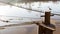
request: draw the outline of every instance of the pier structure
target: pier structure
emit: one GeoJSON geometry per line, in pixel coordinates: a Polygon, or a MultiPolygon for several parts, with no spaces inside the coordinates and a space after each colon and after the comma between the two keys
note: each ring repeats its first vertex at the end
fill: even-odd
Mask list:
{"type": "Polygon", "coordinates": [[[36,23],[39,27],[38,30],[38,34],[53,34],[53,32],[54,32],[56,27],[55,26],[55,25],[51,23],[51,19],[50,18],[51,14],[48,10],[48,13],[46,10],[44,17],[44,22],[40,23],[36,22],[38,23],[35,22],[35,25],[36,23]]]}

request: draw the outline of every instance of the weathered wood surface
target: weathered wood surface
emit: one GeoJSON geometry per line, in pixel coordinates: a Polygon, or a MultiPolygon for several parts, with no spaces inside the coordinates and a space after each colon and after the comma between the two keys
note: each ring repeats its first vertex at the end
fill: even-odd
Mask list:
{"type": "Polygon", "coordinates": [[[51,23],[50,18],[50,12],[45,12],[45,17],[44,22],[40,23],[36,23],[39,27],[38,34],[53,34],[53,31],[55,31],[55,25],[51,24],[54,22],[51,23]]]}

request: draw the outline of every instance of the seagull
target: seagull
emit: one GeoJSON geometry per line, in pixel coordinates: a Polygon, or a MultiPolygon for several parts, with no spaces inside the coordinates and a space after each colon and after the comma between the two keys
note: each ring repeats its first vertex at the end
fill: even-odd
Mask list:
{"type": "Polygon", "coordinates": [[[49,10],[53,10],[49,7],[48,6],[49,10]]]}

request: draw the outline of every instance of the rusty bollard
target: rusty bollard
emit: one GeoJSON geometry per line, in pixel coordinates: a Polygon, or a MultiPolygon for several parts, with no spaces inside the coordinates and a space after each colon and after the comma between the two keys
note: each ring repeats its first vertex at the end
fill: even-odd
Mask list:
{"type": "Polygon", "coordinates": [[[38,30],[38,34],[53,34],[53,32],[55,29],[55,25],[51,24],[50,21],[50,12],[45,12],[45,16],[43,17],[45,17],[45,21],[41,24],[37,22],[36,24],[39,26],[38,30]]]}
{"type": "Polygon", "coordinates": [[[45,12],[45,20],[44,25],[47,27],[44,28],[43,26],[44,30],[43,32],[45,33],[43,34],[53,34],[53,32],[55,29],[55,25],[51,24],[50,19],[51,12],[45,12]]]}

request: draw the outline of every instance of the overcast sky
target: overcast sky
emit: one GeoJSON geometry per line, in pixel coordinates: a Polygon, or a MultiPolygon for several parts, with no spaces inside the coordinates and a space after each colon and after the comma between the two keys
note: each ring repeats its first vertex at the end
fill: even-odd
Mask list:
{"type": "MultiPolygon", "coordinates": [[[[36,12],[32,12],[34,11],[30,12],[29,11],[29,10],[24,9],[13,6],[11,7],[10,5],[6,5],[4,6],[0,5],[0,15],[12,16],[16,16],[27,17],[32,17],[39,18],[40,17],[40,13],[36,12]]],[[[40,9],[40,10],[45,11],[48,9],[49,6],[52,10],[51,11],[51,12],[60,14],[60,2],[59,2],[55,4],[51,2],[44,2],[46,3],[41,2],[40,9]]],[[[34,9],[37,9],[38,3],[36,3],[35,6],[31,7],[34,9]]]]}

